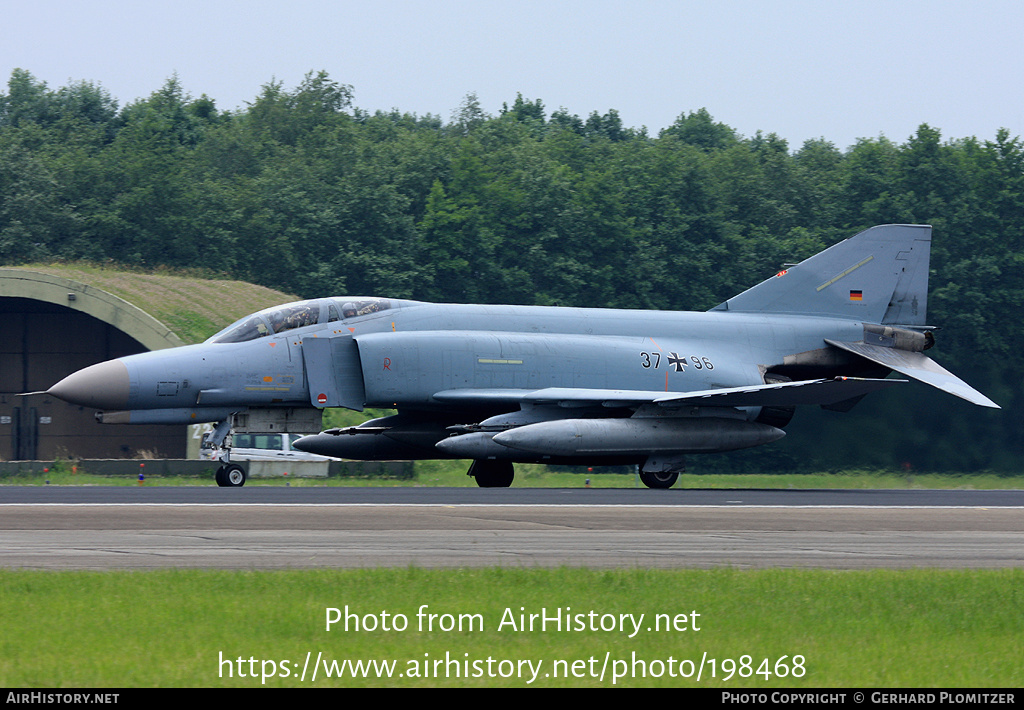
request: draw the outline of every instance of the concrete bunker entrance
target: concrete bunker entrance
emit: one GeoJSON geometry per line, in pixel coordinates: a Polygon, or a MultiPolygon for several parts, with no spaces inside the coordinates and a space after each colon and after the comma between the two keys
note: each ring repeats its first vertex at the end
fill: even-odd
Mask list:
{"type": "Polygon", "coordinates": [[[151,455],[163,458],[185,458],[186,434],[185,426],[105,425],[95,422],[95,410],[69,404],[45,394],[22,395],[28,392],[42,392],[73,371],[102,361],[173,344],[178,339],[170,332],[155,341],[151,333],[141,333],[148,345],[103,319],[82,310],[90,306],[101,315],[111,306],[117,311],[109,320],[130,322],[143,312],[103,292],[70,281],[44,276],[33,283],[33,274],[10,275],[13,270],[4,270],[0,277],[0,320],[4,325],[4,337],[0,339],[0,460],[52,460],[56,458],[126,458],[151,455]],[[40,285],[54,287],[69,305],[52,302],[58,299],[39,292],[40,285]]]}

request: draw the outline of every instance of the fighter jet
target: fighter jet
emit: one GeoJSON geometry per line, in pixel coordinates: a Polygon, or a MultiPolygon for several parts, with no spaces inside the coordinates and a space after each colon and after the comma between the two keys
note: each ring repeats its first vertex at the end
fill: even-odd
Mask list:
{"type": "MultiPolygon", "coordinates": [[[[887,225],[872,227],[774,275],[704,313],[527,306],[446,304],[368,297],[319,298],[266,309],[238,321],[200,344],[118,358],[76,372],[49,388],[49,394],[77,405],[96,408],[99,421],[119,423],[218,423],[209,445],[223,446],[231,430],[312,432],[296,442],[296,448],[321,455],[364,460],[451,458],[473,459],[468,472],[481,487],[507,487],[513,482],[515,462],[599,465],[636,464],[646,486],[665,489],[675,482],[687,455],[735,450],[777,441],[800,404],[846,411],[872,391],[908,382],[886,377],[894,371],[986,408],[999,406],[923,354],[934,342],[933,327],[926,324],[931,226],[887,225]],[[356,426],[320,432],[320,410],[326,407],[395,409],[397,413],[356,426]]],[[[223,486],[243,486],[246,472],[230,460],[230,448],[224,446],[216,481],[223,486]]]]}

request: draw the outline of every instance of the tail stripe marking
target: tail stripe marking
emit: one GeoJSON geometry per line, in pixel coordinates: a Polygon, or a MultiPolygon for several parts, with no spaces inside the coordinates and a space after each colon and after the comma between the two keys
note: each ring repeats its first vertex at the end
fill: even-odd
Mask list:
{"type": "Polygon", "coordinates": [[[819,292],[866,264],[875,258],[873,255],[866,258],[860,262],[837,275],[828,281],[817,287],[816,291],[819,292]]]}

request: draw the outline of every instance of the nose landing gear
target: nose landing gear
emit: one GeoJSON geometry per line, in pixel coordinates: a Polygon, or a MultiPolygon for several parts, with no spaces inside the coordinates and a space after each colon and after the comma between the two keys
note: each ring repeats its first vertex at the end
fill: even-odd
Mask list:
{"type": "Polygon", "coordinates": [[[231,431],[232,417],[218,423],[212,432],[207,433],[203,438],[201,449],[209,452],[208,457],[221,463],[215,474],[215,479],[218,486],[223,487],[240,487],[244,485],[247,477],[246,470],[240,465],[230,463],[230,442],[227,438],[231,431]]]}

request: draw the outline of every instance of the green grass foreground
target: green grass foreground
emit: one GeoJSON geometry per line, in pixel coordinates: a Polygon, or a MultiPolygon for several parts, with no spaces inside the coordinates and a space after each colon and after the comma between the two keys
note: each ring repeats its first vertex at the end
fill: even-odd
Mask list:
{"type": "MultiPolygon", "coordinates": [[[[797,473],[687,474],[682,474],[674,487],[700,489],[957,489],[967,490],[1024,489],[1024,475],[1001,475],[987,472],[969,473],[926,473],[877,470],[849,470],[834,472],[797,473]]],[[[425,460],[415,462],[415,476],[409,480],[370,478],[251,478],[245,486],[286,486],[305,487],[328,486],[419,487],[476,487],[475,480],[466,475],[470,461],[425,460]]],[[[594,473],[557,471],[543,465],[517,464],[514,487],[571,488],[644,488],[637,475],[630,473],[608,473],[597,467],[594,473]]],[[[0,485],[70,485],[139,486],[137,479],[131,476],[97,476],[81,470],[65,461],[46,471],[0,476],[0,485]]],[[[215,486],[212,472],[208,477],[180,476],[147,476],[144,486],[215,486]]]]}
{"type": "Polygon", "coordinates": [[[0,571],[0,687],[259,687],[287,687],[378,686],[697,686],[717,689],[771,687],[1018,687],[1024,674],[1024,570],[976,571],[618,570],[494,568],[445,570],[395,569],[246,572],[216,571],[90,572],[0,571]],[[521,615],[562,615],[563,625],[521,630],[521,615]],[[325,629],[328,607],[354,615],[325,629]],[[638,633],[627,618],[621,631],[619,614],[644,614],[638,633]],[[346,670],[342,678],[326,676],[325,665],[346,670]],[[394,664],[390,677],[382,677],[384,663],[394,664]],[[356,672],[345,660],[365,663],[356,672]]]}

